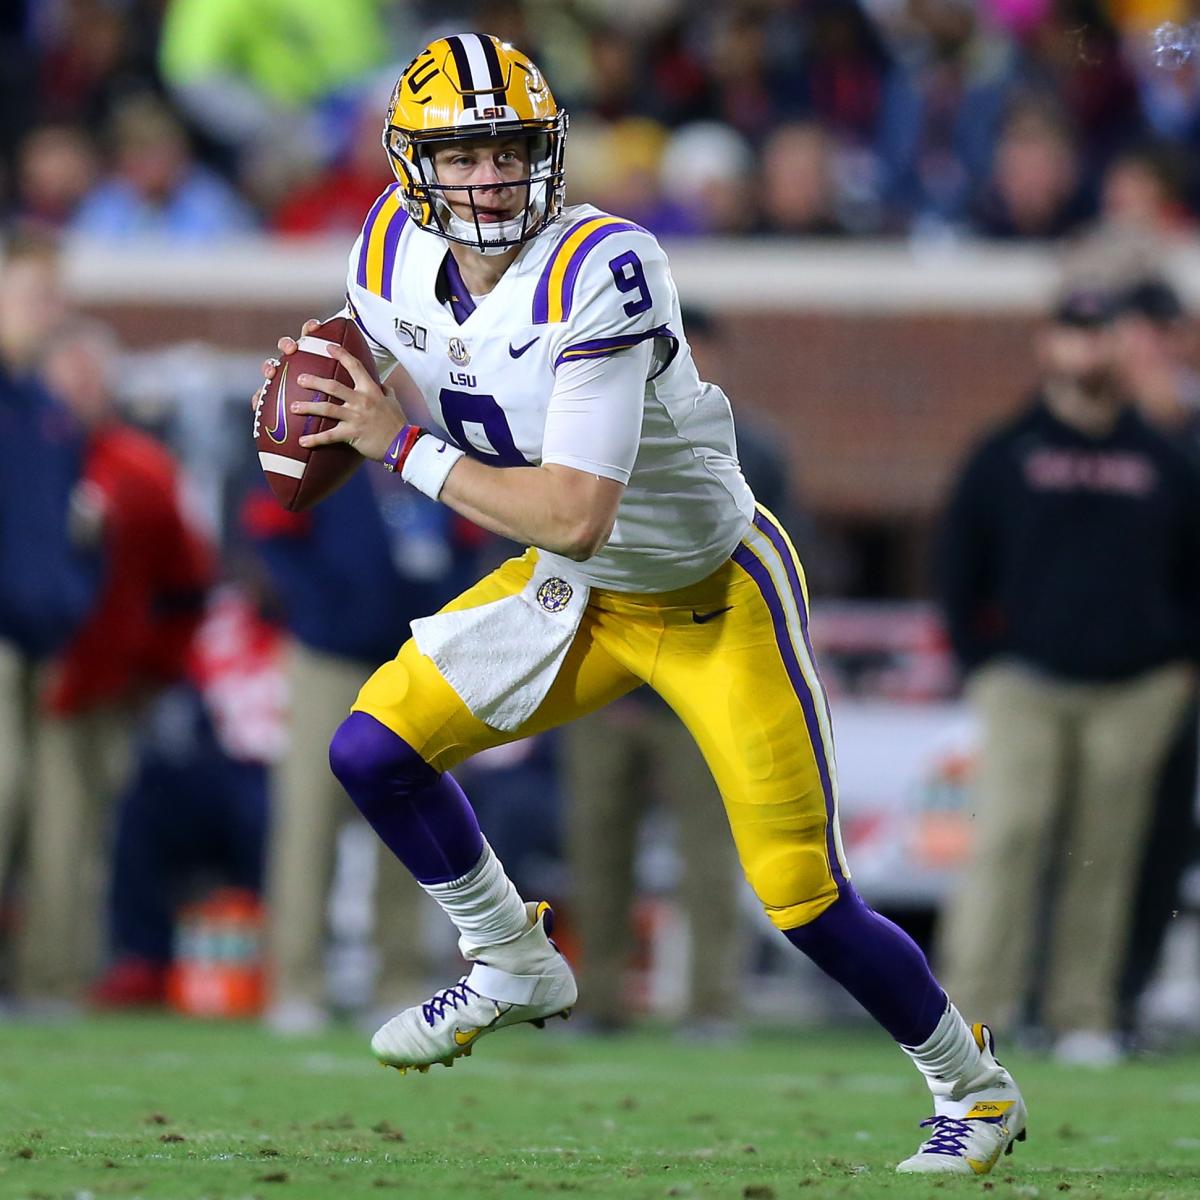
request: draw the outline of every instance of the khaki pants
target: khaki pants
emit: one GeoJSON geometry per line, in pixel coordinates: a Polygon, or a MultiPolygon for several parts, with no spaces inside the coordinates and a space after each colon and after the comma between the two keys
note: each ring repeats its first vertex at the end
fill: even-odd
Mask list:
{"type": "MultiPolygon", "coordinates": [[[[320,1004],[325,994],[326,912],[335,864],[338,828],[356,812],[327,764],[330,736],[347,714],[369,669],[353,661],[316,652],[298,643],[291,649],[289,666],[290,712],[288,753],[273,772],[268,867],[268,940],[274,975],[275,1002],[302,1001],[320,1004]]],[[[422,892],[402,865],[380,845],[375,894],[375,939],[382,959],[375,991],[380,1002],[409,1003],[423,983],[419,904],[422,892]]]]}
{"type": "Polygon", "coordinates": [[[16,842],[26,809],[27,790],[34,733],[33,707],[35,670],[31,663],[8,643],[0,641],[0,894],[4,890],[13,864],[16,842]]]}
{"type": "Polygon", "coordinates": [[[1115,1028],[1117,977],[1125,956],[1133,894],[1151,814],[1158,773],[1194,687],[1192,669],[1175,663],[1122,683],[1090,684],[1051,680],[1012,663],[984,667],[971,681],[968,694],[983,719],[983,746],[974,805],[976,853],[945,913],[941,950],[943,982],[968,1020],[984,1019],[1010,1029],[1019,1019],[1031,988],[1040,930],[1044,930],[1046,955],[1041,1019],[1051,1031],[1090,1030],[1111,1031],[1115,1028]]]}
{"type": "Polygon", "coordinates": [[[128,779],[132,761],[132,712],[114,704],[69,717],[43,716],[38,719],[29,809],[24,914],[17,942],[18,991],[28,1000],[78,1000],[97,971],[103,938],[111,851],[110,826],[115,800],[128,779]]]}
{"type": "Polygon", "coordinates": [[[632,951],[631,914],[634,892],[634,864],[639,820],[658,798],[668,805],[677,821],[679,850],[683,868],[680,901],[692,935],[687,1016],[692,1019],[731,1019],[736,1015],[738,975],[738,861],[719,792],[695,743],[679,719],[665,705],[618,701],[605,710],[574,722],[563,730],[568,791],[567,846],[576,899],[574,914],[582,945],[579,973],[580,993],[589,1013],[598,1020],[619,1022],[629,1017],[623,986],[632,951]]]}

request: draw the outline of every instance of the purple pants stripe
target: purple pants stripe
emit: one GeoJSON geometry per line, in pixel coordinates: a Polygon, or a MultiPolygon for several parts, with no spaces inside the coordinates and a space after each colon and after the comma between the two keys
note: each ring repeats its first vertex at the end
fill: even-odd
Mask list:
{"type": "MultiPolygon", "coordinates": [[[[818,769],[826,812],[826,850],[831,873],[840,890],[847,884],[834,839],[835,807],[831,773],[816,707],[817,701],[806,681],[792,642],[785,607],[768,568],[749,546],[743,543],[734,552],[732,558],[755,582],[766,603],[771,616],[776,643],[790,682],[803,711],[806,728],[818,769]]],[[[803,612],[802,598],[796,598],[799,611],[803,612]]]]}
{"type": "Polygon", "coordinates": [[[828,709],[827,696],[818,670],[810,636],[808,615],[804,591],[799,576],[799,570],[794,553],[782,528],[766,510],[759,506],[753,524],[772,542],[779,554],[784,566],[800,617],[803,640],[828,709]]]}

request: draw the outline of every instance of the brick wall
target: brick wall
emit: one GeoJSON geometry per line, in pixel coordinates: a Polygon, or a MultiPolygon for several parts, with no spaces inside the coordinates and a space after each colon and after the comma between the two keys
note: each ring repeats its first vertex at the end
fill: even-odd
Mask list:
{"type": "MultiPolygon", "coordinates": [[[[730,396],[735,410],[754,410],[769,416],[795,463],[807,505],[827,518],[856,521],[921,521],[935,512],[948,480],[970,441],[1017,405],[1035,377],[1031,350],[1035,322],[1017,315],[956,315],[754,314],[740,312],[724,318],[720,370],[713,373],[730,396]]],[[[294,330],[311,309],[108,305],[94,310],[114,322],[126,343],[136,348],[183,340],[209,341],[230,349],[269,351],[281,331],[294,330]]],[[[339,304],[333,295],[321,312],[333,311],[339,304]]]]}

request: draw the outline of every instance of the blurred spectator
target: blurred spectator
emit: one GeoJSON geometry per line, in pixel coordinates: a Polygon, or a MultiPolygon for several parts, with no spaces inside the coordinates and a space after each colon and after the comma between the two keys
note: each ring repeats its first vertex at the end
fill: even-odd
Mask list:
{"type": "Polygon", "coordinates": [[[645,115],[647,102],[644,84],[639,72],[639,57],[636,46],[629,35],[616,27],[606,26],[595,29],[588,40],[589,62],[588,108],[601,120],[612,121],[631,116],[645,115]]]}
{"type": "Polygon", "coordinates": [[[1195,214],[1189,207],[1188,200],[1195,182],[1195,170],[1192,155],[1183,149],[1164,143],[1148,143],[1128,150],[1116,157],[1106,171],[1101,184],[1101,237],[1117,234],[1136,234],[1162,240],[1170,240],[1195,228],[1195,214]]]}
{"type": "Polygon", "coordinates": [[[85,197],[71,226],[75,233],[104,238],[153,237],[179,243],[199,243],[252,230],[256,220],[247,204],[222,180],[195,162],[184,130],[172,114],[152,98],[145,96],[127,102],[115,115],[107,132],[113,163],[111,174],[85,197]]]}
{"type": "Polygon", "coordinates": [[[981,27],[972,5],[958,0],[911,0],[910,4],[894,7],[895,17],[882,26],[890,38],[891,62],[885,81],[877,137],[884,175],[882,191],[893,211],[893,221],[936,226],[961,221],[972,192],[981,184],[991,161],[1014,78],[1015,56],[1011,47],[1001,44],[981,27]]]}
{"type": "MultiPolygon", "coordinates": [[[[274,976],[273,999],[265,1020],[279,1034],[304,1034],[320,1028],[328,1021],[324,957],[327,900],[333,877],[338,827],[353,817],[354,809],[327,765],[328,736],[346,714],[375,663],[391,658],[409,635],[410,618],[434,610],[455,592],[469,549],[456,537],[457,519],[374,464],[367,464],[322,503],[302,514],[286,512],[260,484],[243,505],[243,527],[260,552],[293,639],[286,656],[289,688],[288,750],[272,774],[267,886],[269,943],[274,976]]],[[[381,969],[375,988],[377,1005],[390,1011],[407,1004],[422,987],[424,966],[410,929],[419,918],[420,892],[400,863],[389,855],[379,855],[374,912],[381,969]]]]}
{"type": "MultiPolygon", "coordinates": [[[[1198,761],[1200,754],[1200,708],[1194,695],[1162,770],[1135,897],[1126,962],[1120,988],[1122,1029],[1136,1028],[1137,1001],[1155,971],[1172,914],[1179,910],[1182,876],[1200,853],[1200,834],[1196,813],[1198,761]]],[[[1123,384],[1143,415],[1200,459],[1200,375],[1193,364],[1194,333],[1178,294],[1164,278],[1141,278],[1123,294],[1117,330],[1118,363],[1123,384]]]]}
{"type": "Polygon", "coordinates": [[[310,181],[292,187],[274,214],[271,224],[274,231],[286,235],[357,234],[367,214],[393,176],[380,143],[381,117],[375,105],[365,104],[360,109],[348,147],[341,158],[310,181]]]}
{"type": "Polygon", "coordinates": [[[608,124],[585,119],[572,129],[568,145],[569,203],[588,202],[610,212],[617,212],[646,227],[659,236],[686,236],[697,232],[699,224],[694,205],[684,206],[669,199],[664,193],[660,178],[664,154],[669,134],[660,124],[647,118],[627,118],[608,124]]]}
{"type": "Polygon", "coordinates": [[[153,90],[157,84],[153,54],[159,24],[156,0],[127,0],[120,4],[105,0],[63,0],[58,5],[44,7],[39,29],[43,42],[38,68],[37,90],[41,117],[56,122],[68,122],[96,130],[104,125],[122,103],[131,96],[153,90]]]}
{"type": "Polygon", "coordinates": [[[91,607],[99,581],[96,509],[86,502],[79,488],[83,459],[83,435],[78,425],[52,399],[35,373],[43,350],[63,315],[57,246],[45,237],[18,232],[11,236],[0,264],[0,410],[5,436],[0,439],[0,900],[2,904],[16,843],[31,791],[34,749],[37,739],[37,698],[45,660],[71,637],[91,607]]]}
{"type": "Polygon", "coordinates": [[[1047,931],[1040,1014],[1063,1061],[1101,1066],[1119,1059],[1117,988],[1158,773],[1193,694],[1200,647],[1200,471],[1194,461],[1148,425],[1124,397],[1116,371],[1111,299],[1102,293],[1069,293],[1038,341],[1044,381],[1032,407],[983,442],[970,458],[948,507],[941,557],[941,585],[949,633],[983,723],[973,863],[950,902],[944,928],[945,979],[964,1005],[1009,1029],[1026,1016],[1041,929],[1047,931]]]}
{"type": "Polygon", "coordinates": [[[839,218],[833,144],[828,134],[816,123],[792,123],[779,127],[768,138],[762,148],[761,184],[758,195],[764,230],[773,234],[816,237],[838,236],[847,232],[839,218]]]}
{"type": "Polygon", "coordinates": [[[974,225],[984,236],[1007,239],[1057,238],[1077,226],[1085,215],[1080,166],[1070,133],[1058,115],[1043,105],[1026,104],[1016,107],[1007,118],[995,152],[990,178],[977,204],[974,225]]]}
{"type": "Polygon", "coordinates": [[[1023,76],[1038,90],[1045,89],[1056,95],[1069,125],[1077,133],[1079,153],[1093,166],[1105,163],[1118,148],[1139,133],[1140,114],[1133,72],[1121,52],[1120,39],[1109,14],[1113,6],[1098,0],[1058,0],[1047,7],[1043,20],[1033,24],[1020,44],[1023,76]]]}
{"type": "Polygon", "coordinates": [[[261,892],[267,821],[267,766],[284,753],[286,713],[282,630],[256,612],[251,596],[228,586],[215,596],[197,636],[187,682],[167,692],[152,706],[139,732],[136,775],[120,803],[114,843],[111,907],[111,966],[89,994],[91,1004],[106,1008],[161,1005],[166,1001],[169,972],[175,955],[176,912],[214,887],[231,886],[256,894],[261,892]]]}
{"type": "Polygon", "coordinates": [[[387,61],[389,46],[381,16],[385,0],[290,0],[283,8],[274,0],[169,0],[164,17],[161,46],[161,70],[172,94],[192,122],[218,144],[237,150],[274,143],[284,145],[301,160],[321,155],[320,122],[313,119],[313,108],[342,90],[360,84],[364,76],[387,61]]]}
{"type": "Polygon", "coordinates": [[[756,212],[754,185],[755,160],[749,142],[728,126],[715,122],[697,122],[676,131],[664,152],[661,164],[661,184],[665,199],[680,210],[678,232],[691,231],[702,234],[728,235],[747,231],[753,226],[756,212]]]}
{"type": "Polygon", "coordinates": [[[18,218],[52,229],[61,229],[70,223],[81,201],[94,185],[99,169],[96,151],[81,128],[69,125],[48,125],[35,130],[26,137],[19,149],[16,176],[16,211],[18,218]]]}
{"type": "Polygon", "coordinates": [[[804,53],[804,71],[808,79],[808,109],[812,117],[836,139],[866,145],[873,140],[877,124],[888,57],[881,38],[858,4],[850,0],[818,0],[805,6],[805,15],[811,24],[804,53]]]}
{"type": "Polygon", "coordinates": [[[18,943],[19,986],[26,1002],[35,1007],[78,1000],[97,963],[100,885],[107,872],[107,827],[113,802],[129,775],[132,737],[138,713],[148,698],[183,675],[211,574],[210,549],[191,527],[180,506],[176,468],[168,453],[150,438],[123,425],[115,413],[116,344],[105,328],[77,321],[61,326],[45,357],[46,383],[87,431],[84,477],[101,515],[105,571],[97,601],[75,636],[54,659],[47,685],[37,747],[34,801],[31,805],[25,911],[18,943]]]}
{"type": "Polygon", "coordinates": [[[712,115],[747,138],[756,140],[775,121],[798,113],[803,109],[805,98],[803,74],[795,70],[795,63],[782,61],[770,36],[771,26],[764,9],[753,3],[732,5],[718,10],[710,46],[709,70],[712,80],[712,115]]]}

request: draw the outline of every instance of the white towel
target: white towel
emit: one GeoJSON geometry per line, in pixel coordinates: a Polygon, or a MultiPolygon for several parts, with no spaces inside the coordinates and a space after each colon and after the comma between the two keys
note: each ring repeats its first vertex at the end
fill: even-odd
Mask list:
{"type": "Polygon", "coordinates": [[[559,565],[552,570],[539,564],[524,589],[515,595],[468,609],[439,613],[412,622],[413,635],[420,651],[432,660],[472,713],[494,729],[510,733],[520,727],[541,704],[560,670],[588,602],[589,586],[577,579],[565,577],[559,565]]]}

